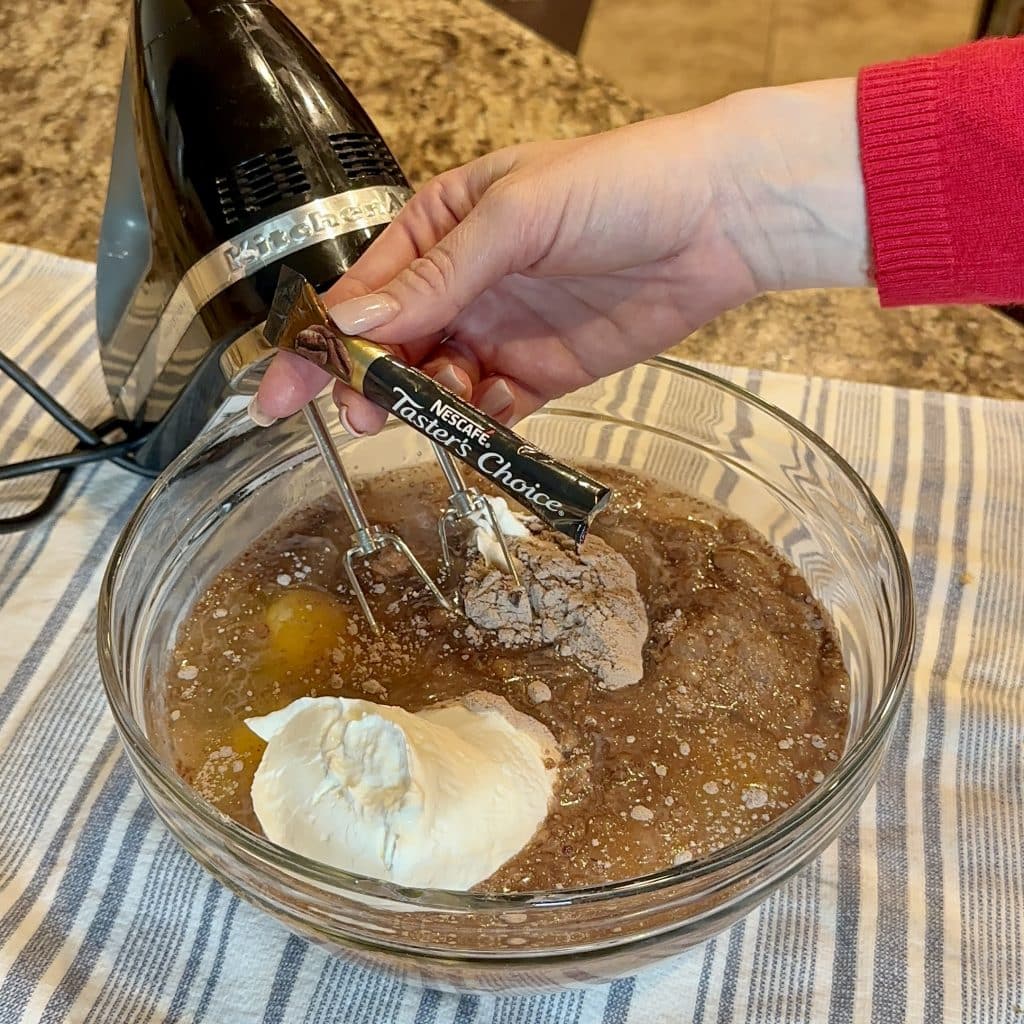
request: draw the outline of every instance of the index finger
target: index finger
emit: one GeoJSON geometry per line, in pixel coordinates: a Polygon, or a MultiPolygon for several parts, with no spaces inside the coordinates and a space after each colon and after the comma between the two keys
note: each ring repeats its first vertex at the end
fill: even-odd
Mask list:
{"type": "MultiPolygon", "coordinates": [[[[328,309],[348,299],[368,294],[384,286],[415,259],[427,251],[459,223],[462,208],[471,209],[472,203],[469,196],[465,194],[457,204],[452,191],[455,171],[432,182],[423,192],[416,194],[343,276],[321,296],[328,309]]],[[[291,415],[319,394],[330,378],[323,370],[299,360],[286,358],[287,353],[278,353],[271,361],[258,390],[257,403],[262,412],[279,419],[291,415]]],[[[394,348],[406,362],[417,364],[442,338],[436,334],[394,348]]],[[[383,338],[378,331],[368,331],[366,337],[385,345],[387,332],[385,327],[383,338]]]]}

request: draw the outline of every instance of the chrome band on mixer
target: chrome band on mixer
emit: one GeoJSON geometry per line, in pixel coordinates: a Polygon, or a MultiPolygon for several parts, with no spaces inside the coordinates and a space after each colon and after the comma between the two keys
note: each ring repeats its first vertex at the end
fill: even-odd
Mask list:
{"type": "Polygon", "coordinates": [[[410,188],[378,185],[342,193],[312,201],[246,230],[231,238],[196,262],[182,277],[157,322],[154,330],[115,399],[119,413],[129,419],[133,418],[197,313],[214,297],[245,278],[297,251],[349,233],[389,223],[412,194],[410,188]]]}

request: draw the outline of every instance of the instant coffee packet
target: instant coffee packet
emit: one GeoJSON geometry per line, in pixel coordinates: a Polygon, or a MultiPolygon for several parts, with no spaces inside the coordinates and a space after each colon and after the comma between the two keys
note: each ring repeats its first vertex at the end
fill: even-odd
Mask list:
{"type": "Polygon", "coordinates": [[[281,272],[275,296],[263,330],[269,345],[293,352],[319,366],[471,467],[552,529],[582,544],[593,518],[608,505],[612,492],[609,487],[548,455],[419,371],[398,359],[392,352],[362,337],[343,334],[331,320],[316,291],[303,276],[285,266],[281,272]]]}

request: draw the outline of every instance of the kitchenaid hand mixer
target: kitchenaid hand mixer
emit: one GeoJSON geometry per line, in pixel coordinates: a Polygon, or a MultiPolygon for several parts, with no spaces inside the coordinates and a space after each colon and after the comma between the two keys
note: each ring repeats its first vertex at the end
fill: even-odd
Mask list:
{"type": "MultiPolygon", "coordinates": [[[[500,541],[509,571],[516,569],[490,505],[475,488],[467,488],[452,455],[472,465],[553,527],[581,541],[591,518],[608,500],[608,489],[556,462],[365,339],[346,339],[328,322],[316,295],[343,275],[412,194],[394,157],[349,89],[310,42],[269,0],[134,0],[117,117],[112,167],[97,259],[97,324],[103,369],[123,439],[110,443],[86,433],[69,465],[110,452],[124,466],[151,474],[160,471],[193,440],[230,395],[253,393],[276,346],[283,344],[316,361],[321,354],[295,345],[295,304],[302,297],[326,331],[363,354],[358,383],[367,382],[370,398],[397,414],[392,385],[429,408],[439,402],[471,430],[471,445],[456,429],[432,432],[408,421],[429,438],[452,493],[439,521],[444,565],[450,568],[449,532],[462,526],[488,524],[500,541]]],[[[376,625],[353,569],[353,560],[390,547],[400,552],[439,604],[451,603],[401,538],[369,523],[316,407],[312,402],[304,414],[354,527],[348,575],[369,622],[376,625]]],[[[343,363],[320,365],[352,384],[343,363]]]]}

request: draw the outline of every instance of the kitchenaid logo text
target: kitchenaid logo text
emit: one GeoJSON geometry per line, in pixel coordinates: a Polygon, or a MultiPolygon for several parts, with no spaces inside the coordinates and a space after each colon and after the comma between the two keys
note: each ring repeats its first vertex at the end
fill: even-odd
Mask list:
{"type": "Polygon", "coordinates": [[[262,224],[247,235],[238,236],[222,247],[229,273],[234,275],[252,272],[265,264],[304,247],[348,232],[367,228],[390,222],[401,208],[408,195],[407,190],[380,187],[365,189],[309,204],[262,224]],[[354,197],[371,192],[362,201],[353,201],[354,197]]]}
{"type": "MultiPolygon", "coordinates": [[[[493,431],[464,416],[459,410],[440,399],[435,400],[428,409],[425,404],[416,400],[400,387],[392,386],[392,393],[396,396],[391,411],[433,441],[452,451],[456,456],[472,465],[482,474],[531,504],[564,516],[563,503],[544,492],[538,484],[516,474],[516,468],[508,458],[500,452],[491,450],[493,431]]],[[[514,454],[530,459],[540,454],[534,447],[523,445],[514,454]]]]}

